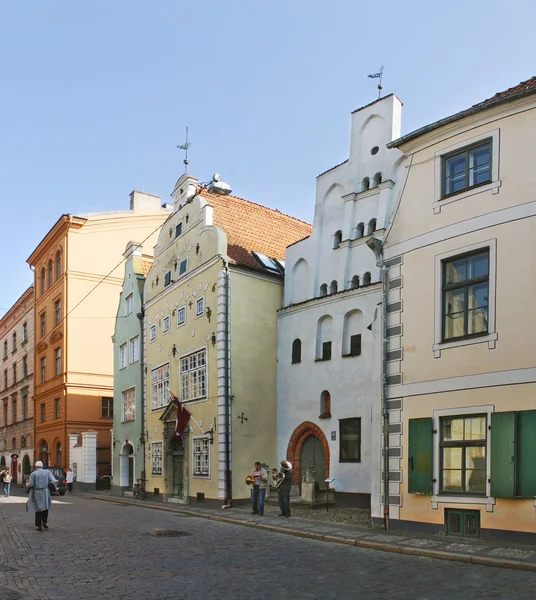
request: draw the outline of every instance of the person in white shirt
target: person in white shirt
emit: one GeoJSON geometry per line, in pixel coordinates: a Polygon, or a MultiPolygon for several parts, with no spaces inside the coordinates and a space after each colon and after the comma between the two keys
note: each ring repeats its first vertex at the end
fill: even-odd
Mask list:
{"type": "Polygon", "coordinates": [[[74,475],[71,469],[69,468],[68,467],[66,474],[66,481],[68,489],[69,492],[73,492],[73,489],[74,475]]]}

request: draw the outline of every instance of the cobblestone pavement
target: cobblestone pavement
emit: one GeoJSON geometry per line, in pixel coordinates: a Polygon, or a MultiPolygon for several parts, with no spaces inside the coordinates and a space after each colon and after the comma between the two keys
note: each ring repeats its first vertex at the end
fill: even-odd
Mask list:
{"type": "Polygon", "coordinates": [[[458,599],[533,599],[536,586],[536,573],[486,567],[393,554],[291,536],[132,505],[106,502],[81,494],[57,498],[49,522],[51,529],[38,534],[33,526],[33,515],[24,511],[25,496],[18,492],[10,499],[0,498],[0,526],[2,559],[0,563],[0,600],[48,600],[125,599],[133,600],[308,599],[458,599]],[[178,532],[177,538],[156,534],[166,531],[178,532]]]}

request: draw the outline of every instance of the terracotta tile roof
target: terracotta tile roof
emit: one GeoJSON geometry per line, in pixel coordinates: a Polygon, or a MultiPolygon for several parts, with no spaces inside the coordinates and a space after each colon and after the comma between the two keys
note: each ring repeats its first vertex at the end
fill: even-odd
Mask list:
{"type": "Polygon", "coordinates": [[[312,226],[300,220],[269,208],[232,195],[223,195],[213,194],[203,189],[199,193],[214,210],[214,225],[221,228],[226,232],[228,240],[228,256],[238,264],[265,271],[252,255],[251,250],[264,254],[269,257],[284,260],[287,246],[311,234],[312,226]]]}
{"type": "Polygon", "coordinates": [[[142,259],[143,277],[146,279],[153,263],[153,258],[148,258],[150,257],[143,256],[142,259]]]}
{"type": "Polygon", "coordinates": [[[536,77],[534,76],[529,79],[519,83],[519,84],[504,91],[496,93],[495,95],[469,108],[420,128],[386,145],[389,148],[397,147],[404,143],[436,129],[442,126],[456,121],[491,107],[515,100],[524,96],[536,94],[536,77]]]}

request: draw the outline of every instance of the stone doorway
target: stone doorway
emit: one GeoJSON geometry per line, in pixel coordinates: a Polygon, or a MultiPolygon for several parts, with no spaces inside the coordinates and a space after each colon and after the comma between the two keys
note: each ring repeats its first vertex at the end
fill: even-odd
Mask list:
{"type": "Polygon", "coordinates": [[[184,499],[184,457],[185,459],[184,444],[182,438],[177,438],[173,436],[170,441],[169,446],[169,453],[171,464],[172,481],[171,498],[182,500],[184,499]]]}

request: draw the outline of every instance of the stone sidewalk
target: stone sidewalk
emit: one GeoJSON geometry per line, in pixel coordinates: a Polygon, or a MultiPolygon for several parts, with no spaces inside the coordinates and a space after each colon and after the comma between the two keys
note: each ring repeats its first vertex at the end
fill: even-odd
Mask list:
{"type": "Polygon", "coordinates": [[[138,505],[157,510],[198,517],[241,526],[261,529],[283,534],[399,554],[418,556],[502,568],[508,568],[536,572],[536,547],[523,545],[503,544],[443,536],[421,536],[405,534],[390,533],[367,526],[323,520],[317,512],[314,520],[295,515],[289,519],[277,516],[275,511],[266,511],[263,517],[251,514],[247,507],[225,509],[214,509],[167,503],[159,503],[148,500],[140,501],[112,496],[106,493],[91,493],[92,497],[99,500],[130,505],[138,505]]]}

